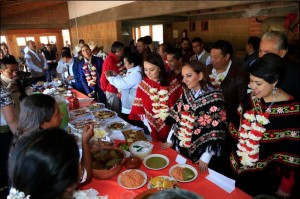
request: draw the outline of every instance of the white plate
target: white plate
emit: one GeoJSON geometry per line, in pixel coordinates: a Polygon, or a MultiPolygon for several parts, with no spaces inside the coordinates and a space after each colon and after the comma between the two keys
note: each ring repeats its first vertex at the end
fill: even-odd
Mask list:
{"type": "Polygon", "coordinates": [[[107,123],[107,127],[106,125],[107,129],[114,131],[119,131],[125,129],[127,127],[127,123],[122,121],[115,121],[113,122],[112,122],[108,124],[107,123]],[[111,125],[115,123],[119,123],[124,125],[123,128],[119,129],[114,129],[110,128],[110,124],[111,125]]]}
{"type": "Polygon", "coordinates": [[[99,110],[105,108],[105,104],[101,103],[94,103],[86,107],[91,111],[94,111],[99,110]]]}
{"type": "Polygon", "coordinates": [[[113,118],[117,116],[117,113],[113,111],[111,111],[107,109],[100,109],[102,110],[94,111],[93,114],[96,118],[100,120],[104,120],[113,118]],[[101,116],[95,116],[100,113],[101,113],[101,116]],[[109,114],[111,115],[102,115],[105,113],[109,114]]]}
{"type": "Polygon", "coordinates": [[[144,166],[149,169],[154,170],[160,170],[166,168],[169,164],[169,160],[166,156],[159,154],[151,154],[147,156],[146,156],[143,161],[144,166]],[[166,164],[164,166],[157,168],[153,168],[148,166],[146,163],[148,159],[153,158],[153,157],[157,157],[162,158],[166,160],[166,164]]]}
{"type": "Polygon", "coordinates": [[[175,164],[177,165],[173,165],[169,170],[169,175],[177,181],[180,182],[190,182],[196,179],[198,175],[198,173],[196,169],[192,166],[187,164],[175,164]],[[185,180],[180,180],[176,178],[172,175],[172,170],[177,167],[188,168],[192,170],[193,171],[195,175],[192,179],[184,181],[185,180]]]}
{"type": "Polygon", "coordinates": [[[140,170],[134,169],[128,169],[130,170],[123,171],[118,177],[117,181],[120,186],[126,189],[136,189],[140,188],[145,185],[145,184],[147,181],[147,177],[146,173],[140,170]],[[130,188],[124,186],[121,182],[121,177],[122,175],[127,173],[128,172],[132,170],[134,170],[139,173],[142,174],[143,178],[144,176],[144,180],[142,184],[136,187],[130,188]]]}
{"type": "MultiPolygon", "coordinates": [[[[177,181],[173,178],[168,176],[157,176],[155,177],[160,177],[165,179],[169,179],[171,181],[175,181],[175,182],[177,181]]],[[[156,187],[152,187],[150,182],[149,180],[147,187],[149,189],[154,188],[156,187]]],[[[160,186],[159,188],[161,188],[160,186]]],[[[157,186],[157,188],[158,188],[158,187],[157,186]]]]}

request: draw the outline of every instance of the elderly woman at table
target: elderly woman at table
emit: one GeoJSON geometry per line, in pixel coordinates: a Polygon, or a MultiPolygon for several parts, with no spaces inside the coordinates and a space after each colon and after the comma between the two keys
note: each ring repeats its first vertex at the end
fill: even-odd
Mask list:
{"type": "MultiPolygon", "coordinates": [[[[24,137],[37,133],[41,130],[56,127],[60,127],[62,120],[62,113],[59,108],[58,104],[52,96],[41,94],[35,94],[26,97],[21,103],[21,110],[17,127],[17,136],[14,138],[12,147],[16,146],[20,140],[24,137]]],[[[83,179],[82,182],[90,180],[92,176],[91,155],[89,145],[89,140],[93,137],[94,133],[92,124],[84,128],[82,136],[82,158],[81,162],[86,172],[86,179],[83,179]]]]}
{"type": "Polygon", "coordinates": [[[11,184],[11,187],[8,199],[55,199],[72,199],[75,190],[82,175],[81,170],[81,166],[79,162],[79,153],[77,144],[74,136],[67,134],[64,130],[57,128],[50,128],[30,135],[23,138],[13,150],[9,162],[9,176],[11,184]]]}
{"type": "Polygon", "coordinates": [[[165,142],[167,138],[169,132],[171,128],[171,125],[167,125],[163,122],[169,114],[169,110],[176,102],[182,93],[182,89],[180,83],[174,78],[167,76],[165,69],[164,63],[161,57],[157,52],[152,54],[148,55],[144,61],[144,67],[143,67],[145,75],[146,75],[140,83],[137,89],[136,96],[133,103],[132,109],[129,115],[129,119],[134,120],[144,120],[146,126],[151,129],[151,136],[153,141],[165,142]]]}
{"type": "Polygon", "coordinates": [[[214,89],[209,80],[205,66],[196,61],[192,61],[192,62],[184,64],[182,71],[184,90],[182,95],[178,101],[170,111],[170,116],[167,118],[166,123],[175,123],[173,130],[169,132],[168,142],[162,145],[163,148],[172,146],[181,153],[181,154],[195,162],[199,163],[200,171],[207,172],[208,165],[212,156],[219,156],[222,151],[222,147],[227,129],[225,105],[224,99],[221,90],[217,89],[214,89]]]}
{"type": "Polygon", "coordinates": [[[250,85],[251,91],[241,102],[239,106],[234,120],[229,126],[228,144],[232,147],[229,163],[231,168],[236,176],[236,186],[253,196],[260,194],[266,194],[275,195],[275,191],[281,197],[299,198],[299,153],[300,149],[299,132],[300,127],[299,122],[300,118],[299,107],[299,102],[281,88],[277,87],[277,83],[280,82],[280,77],[285,66],[282,58],[277,55],[269,53],[265,55],[257,60],[250,69],[250,85]],[[292,192],[297,195],[291,196],[292,192]]]}
{"type": "Polygon", "coordinates": [[[141,62],[140,58],[139,57],[136,53],[129,53],[124,55],[124,66],[126,67],[127,71],[125,75],[123,76],[116,74],[118,73],[112,70],[106,71],[105,75],[106,75],[107,79],[111,85],[115,86],[117,89],[121,91],[121,100],[122,108],[121,112],[122,114],[122,118],[134,125],[134,121],[130,121],[128,118],[129,113],[130,113],[134,98],[135,98],[137,88],[142,79],[142,70],[140,66],[141,62]]]}

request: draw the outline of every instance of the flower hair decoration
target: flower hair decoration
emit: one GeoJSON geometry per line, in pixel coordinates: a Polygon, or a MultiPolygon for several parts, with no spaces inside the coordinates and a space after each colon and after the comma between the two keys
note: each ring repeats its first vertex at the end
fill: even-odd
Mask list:
{"type": "Polygon", "coordinates": [[[9,195],[8,194],[7,199],[30,199],[30,195],[26,196],[25,196],[24,192],[22,192],[12,187],[10,190],[9,195]]]}

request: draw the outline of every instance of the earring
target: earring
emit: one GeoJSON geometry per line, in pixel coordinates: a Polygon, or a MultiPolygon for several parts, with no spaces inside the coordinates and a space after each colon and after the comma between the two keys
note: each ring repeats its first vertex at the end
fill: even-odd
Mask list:
{"type": "Polygon", "coordinates": [[[274,86],[272,92],[272,93],[274,96],[277,92],[277,87],[274,86]]]}

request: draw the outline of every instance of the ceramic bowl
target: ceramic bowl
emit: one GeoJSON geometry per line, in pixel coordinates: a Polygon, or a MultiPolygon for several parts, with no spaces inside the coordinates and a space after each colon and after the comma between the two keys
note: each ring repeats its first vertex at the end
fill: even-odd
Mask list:
{"type": "Polygon", "coordinates": [[[123,165],[126,157],[124,151],[121,149],[117,147],[111,146],[103,146],[102,144],[101,149],[96,147],[91,150],[91,153],[94,154],[98,151],[101,150],[107,150],[109,154],[111,150],[112,150],[118,153],[119,154],[121,154],[121,161],[120,161],[108,169],[106,168],[100,168],[102,169],[97,168],[93,165],[92,173],[94,178],[101,179],[108,179],[118,174],[122,168],[123,165]]]}
{"type": "Polygon", "coordinates": [[[135,169],[139,167],[142,163],[142,160],[138,157],[130,157],[126,158],[124,162],[124,166],[128,169],[135,169]]]}

